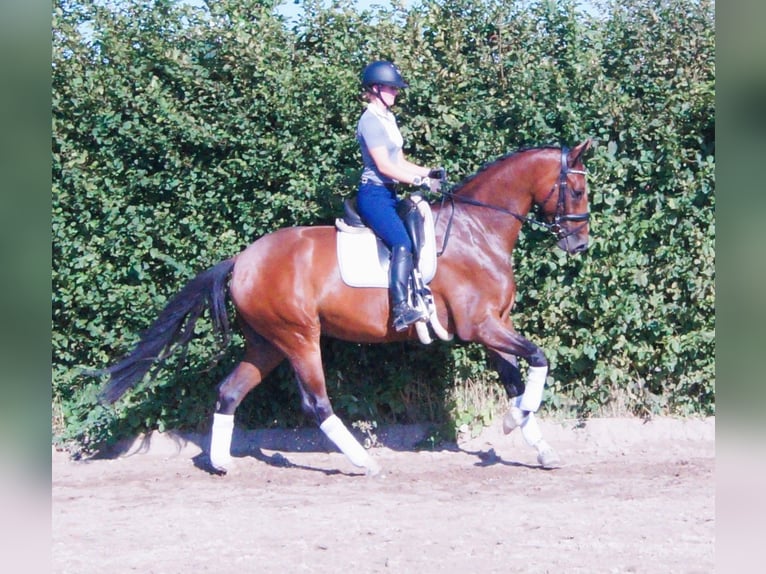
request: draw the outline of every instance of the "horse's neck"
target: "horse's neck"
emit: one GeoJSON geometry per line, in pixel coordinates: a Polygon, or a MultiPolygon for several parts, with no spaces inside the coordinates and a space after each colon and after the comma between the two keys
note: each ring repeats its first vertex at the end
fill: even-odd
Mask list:
{"type": "Polygon", "coordinates": [[[522,189],[522,178],[516,176],[512,170],[505,170],[502,174],[498,174],[489,183],[474,182],[465,188],[460,195],[477,206],[467,210],[474,219],[479,220],[482,226],[494,234],[504,238],[506,244],[511,248],[517,239],[522,219],[526,218],[533,206],[532,193],[522,189]]]}
{"type": "MultiPolygon", "coordinates": [[[[464,242],[482,249],[486,253],[493,253],[504,256],[509,254],[515,246],[521,226],[521,222],[510,214],[487,207],[496,205],[479,199],[486,206],[464,203],[456,199],[453,205],[446,204],[441,207],[433,207],[436,224],[437,245],[452,241],[451,236],[462,238],[464,242]]],[[[523,216],[529,211],[527,207],[523,216]]]]}
{"type": "MultiPolygon", "coordinates": [[[[509,253],[514,248],[521,226],[533,207],[535,194],[540,181],[544,180],[551,170],[551,161],[558,161],[557,151],[553,148],[539,148],[515,153],[499,160],[465,182],[456,193],[454,225],[466,227],[468,233],[482,233],[488,237],[500,248],[509,253]]],[[[447,206],[441,209],[449,214],[451,207],[447,206]]]]}
{"type": "Polygon", "coordinates": [[[529,186],[529,182],[534,180],[529,173],[531,169],[536,171],[539,163],[533,161],[531,165],[529,160],[522,162],[520,158],[509,158],[502,160],[491,166],[483,174],[478,174],[472,179],[460,190],[459,194],[471,200],[505,209],[526,217],[531,208],[533,193],[529,186]]]}

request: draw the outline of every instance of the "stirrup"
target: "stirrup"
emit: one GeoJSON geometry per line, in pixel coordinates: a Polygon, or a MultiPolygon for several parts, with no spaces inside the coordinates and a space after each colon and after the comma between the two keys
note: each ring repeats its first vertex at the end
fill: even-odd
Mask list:
{"type": "Polygon", "coordinates": [[[396,331],[404,331],[412,324],[428,318],[428,316],[424,311],[417,309],[411,307],[405,303],[400,303],[395,305],[393,311],[393,326],[396,331]]]}

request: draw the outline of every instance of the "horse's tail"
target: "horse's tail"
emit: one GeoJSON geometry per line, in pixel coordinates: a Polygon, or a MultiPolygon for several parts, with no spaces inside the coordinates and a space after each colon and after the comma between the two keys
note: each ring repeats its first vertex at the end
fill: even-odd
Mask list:
{"type": "Polygon", "coordinates": [[[155,362],[164,362],[174,347],[179,346],[185,355],[189,343],[194,336],[194,328],[197,321],[207,306],[210,310],[211,318],[215,331],[222,338],[222,346],[230,341],[230,327],[226,309],[227,291],[227,280],[234,266],[235,259],[231,258],[220,263],[196,276],[169,302],[155,321],[143,335],[133,351],[117,363],[101,372],[110,374],[110,379],[100,394],[101,400],[112,403],[119,399],[125,392],[140,382],[155,362]]]}

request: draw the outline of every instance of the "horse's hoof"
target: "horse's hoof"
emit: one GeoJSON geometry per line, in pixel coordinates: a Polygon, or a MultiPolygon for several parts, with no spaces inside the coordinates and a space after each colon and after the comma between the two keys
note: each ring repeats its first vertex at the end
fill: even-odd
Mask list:
{"type": "Polygon", "coordinates": [[[522,410],[515,406],[512,406],[503,418],[502,425],[504,434],[508,434],[523,423],[524,416],[522,410]]]}
{"type": "Polygon", "coordinates": [[[225,460],[217,461],[210,460],[210,468],[214,474],[224,476],[228,474],[232,474],[235,469],[233,459],[229,459],[225,460]]]}
{"type": "Polygon", "coordinates": [[[373,478],[378,477],[382,477],[382,467],[378,463],[373,460],[372,459],[365,468],[365,473],[367,477],[373,478]]]}
{"type": "Polygon", "coordinates": [[[563,465],[561,460],[557,452],[549,446],[539,451],[537,458],[539,464],[545,469],[554,469],[561,468],[563,465]]]}

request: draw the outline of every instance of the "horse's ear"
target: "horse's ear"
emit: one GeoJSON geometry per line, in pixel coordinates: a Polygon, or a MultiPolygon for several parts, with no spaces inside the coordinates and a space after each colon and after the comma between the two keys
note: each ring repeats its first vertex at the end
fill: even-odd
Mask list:
{"type": "Polygon", "coordinates": [[[575,147],[569,152],[568,161],[569,166],[575,165],[581,158],[586,151],[591,148],[592,140],[588,138],[580,144],[575,147]]]}

